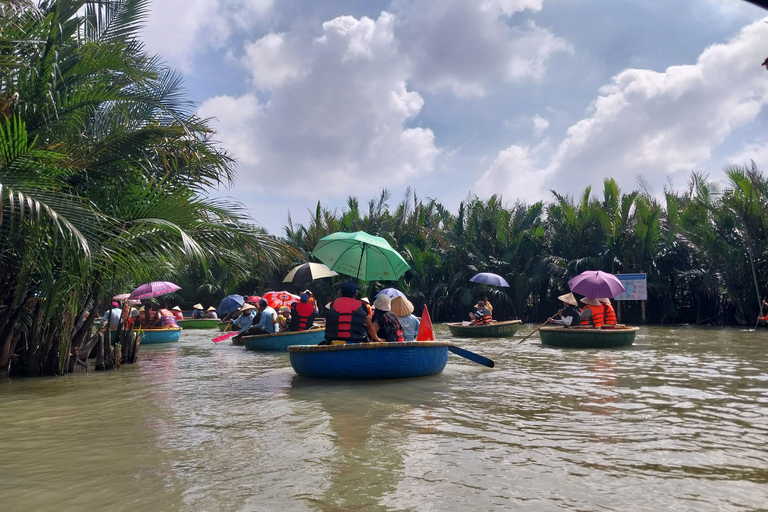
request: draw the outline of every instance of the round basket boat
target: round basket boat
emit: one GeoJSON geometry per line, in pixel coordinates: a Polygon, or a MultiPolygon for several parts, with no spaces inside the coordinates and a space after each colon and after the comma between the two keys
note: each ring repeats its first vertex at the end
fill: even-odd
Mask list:
{"type": "Polygon", "coordinates": [[[183,320],[178,320],[177,322],[179,326],[185,329],[212,329],[217,327],[220,321],[217,319],[185,319],[183,320]]]}
{"type": "Polygon", "coordinates": [[[437,374],[443,371],[448,359],[450,342],[383,342],[381,343],[356,343],[324,346],[308,345],[290,346],[288,350],[292,367],[299,376],[320,379],[389,379],[423,377],[437,374]]]}
{"type": "Polygon", "coordinates": [[[181,328],[153,329],[143,329],[138,329],[141,342],[142,345],[178,342],[180,339],[181,328]]]}
{"type": "Polygon", "coordinates": [[[447,325],[452,335],[458,337],[469,337],[473,338],[490,337],[512,337],[517,331],[518,327],[521,323],[521,320],[513,320],[509,321],[497,322],[491,324],[481,325],[462,325],[462,323],[448,323],[447,325]]]}
{"type": "Polygon", "coordinates": [[[539,332],[542,345],[569,348],[611,348],[631,346],[634,342],[638,327],[620,326],[611,326],[597,329],[590,327],[572,327],[566,328],[562,326],[548,326],[540,328],[539,332]]]}
{"type": "Polygon", "coordinates": [[[325,329],[310,329],[312,330],[279,333],[251,336],[246,336],[241,338],[242,343],[248,351],[286,351],[290,345],[315,345],[324,339],[325,329]]]}

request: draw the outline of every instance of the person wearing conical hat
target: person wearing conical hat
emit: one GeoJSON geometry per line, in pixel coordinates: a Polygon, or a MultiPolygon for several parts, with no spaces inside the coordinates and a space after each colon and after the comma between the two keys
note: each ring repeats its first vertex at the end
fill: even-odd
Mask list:
{"type": "Polygon", "coordinates": [[[206,319],[218,319],[217,312],[216,314],[216,310],[217,309],[212,306],[207,309],[205,316],[206,319]]]}
{"type": "Polygon", "coordinates": [[[584,326],[592,326],[596,328],[602,327],[604,324],[604,311],[605,309],[598,299],[585,297],[580,300],[586,305],[582,310],[580,316],[580,321],[579,325],[584,326]]]}
{"type": "Polygon", "coordinates": [[[183,320],[183,314],[181,308],[178,306],[174,306],[171,310],[171,312],[176,320],[179,321],[179,320],[183,320]]]}
{"type": "Polygon", "coordinates": [[[391,300],[391,312],[395,314],[400,321],[403,330],[403,334],[405,341],[414,341],[418,332],[420,324],[420,320],[413,314],[414,308],[413,304],[406,297],[398,296],[391,300]]]}
{"type": "Polygon", "coordinates": [[[554,323],[568,327],[578,325],[580,322],[580,316],[581,312],[577,306],[578,303],[572,293],[568,293],[557,297],[563,304],[565,306],[556,313],[555,317],[549,320],[550,323],[554,323]]]}
{"type": "Polygon", "coordinates": [[[201,319],[205,317],[204,309],[202,305],[198,303],[193,306],[193,311],[194,309],[192,316],[193,319],[201,319]]]}

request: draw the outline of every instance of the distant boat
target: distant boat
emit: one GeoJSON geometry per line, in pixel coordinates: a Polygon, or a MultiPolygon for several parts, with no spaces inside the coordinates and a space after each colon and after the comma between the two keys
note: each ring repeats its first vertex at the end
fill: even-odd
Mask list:
{"type": "Polygon", "coordinates": [[[221,320],[215,319],[184,319],[182,320],[177,320],[177,324],[184,329],[212,329],[217,327],[221,320]]]}
{"type": "Polygon", "coordinates": [[[314,345],[295,345],[288,348],[291,365],[298,376],[319,379],[392,379],[421,377],[439,374],[445,367],[449,353],[450,342],[425,341],[414,342],[351,343],[347,344],[322,346],[314,345]]]}
{"type": "Polygon", "coordinates": [[[473,338],[494,337],[510,337],[515,335],[518,327],[521,323],[521,320],[510,320],[512,321],[495,322],[490,324],[472,325],[464,325],[461,323],[448,323],[447,325],[452,335],[458,337],[469,337],[473,338]]]}
{"type": "Polygon", "coordinates": [[[290,345],[315,345],[324,339],[325,333],[325,329],[312,329],[304,331],[293,331],[271,334],[242,337],[242,343],[248,351],[286,351],[290,345]]]}
{"type": "Polygon", "coordinates": [[[638,327],[620,326],[606,326],[597,329],[590,327],[572,327],[566,328],[562,326],[547,326],[540,328],[539,332],[542,345],[567,348],[611,348],[631,346],[634,342],[638,327]]]}
{"type": "Polygon", "coordinates": [[[178,342],[180,339],[181,328],[149,329],[140,328],[136,330],[139,333],[140,339],[142,345],[178,342]]]}

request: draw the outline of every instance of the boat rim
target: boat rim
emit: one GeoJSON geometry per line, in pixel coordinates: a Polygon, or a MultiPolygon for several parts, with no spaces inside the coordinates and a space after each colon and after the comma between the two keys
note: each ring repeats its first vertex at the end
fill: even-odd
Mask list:
{"type": "Polygon", "coordinates": [[[460,322],[452,322],[446,323],[447,326],[460,327],[474,328],[481,327],[489,327],[501,325],[518,324],[522,324],[522,320],[516,319],[518,320],[499,321],[488,324],[464,325],[460,322]]]}
{"type": "Polygon", "coordinates": [[[292,353],[311,352],[327,352],[347,350],[386,348],[428,347],[450,347],[453,343],[446,341],[410,341],[406,342],[371,342],[349,343],[334,345],[292,345],[288,347],[288,351],[292,353]]]}

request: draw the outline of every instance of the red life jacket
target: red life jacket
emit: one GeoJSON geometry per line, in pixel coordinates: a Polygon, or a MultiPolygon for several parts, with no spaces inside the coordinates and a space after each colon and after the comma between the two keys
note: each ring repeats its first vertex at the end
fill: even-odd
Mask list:
{"type": "Polygon", "coordinates": [[[368,313],[366,309],[363,305],[362,301],[347,297],[341,297],[334,301],[326,313],[326,327],[325,336],[326,340],[363,341],[368,341],[367,326],[368,313]]]}
{"type": "Polygon", "coordinates": [[[604,308],[604,321],[605,325],[617,325],[617,320],[614,308],[611,304],[603,304],[604,308]]]}
{"type": "Polygon", "coordinates": [[[309,302],[305,303],[299,302],[291,305],[292,313],[291,311],[290,331],[305,331],[312,327],[314,320],[317,315],[313,306],[309,302]]]}
{"type": "Polygon", "coordinates": [[[601,327],[604,323],[604,309],[603,305],[596,306],[592,305],[585,305],[585,309],[589,307],[592,312],[592,316],[580,322],[580,325],[584,326],[588,325],[592,325],[595,327],[601,327]]]}

